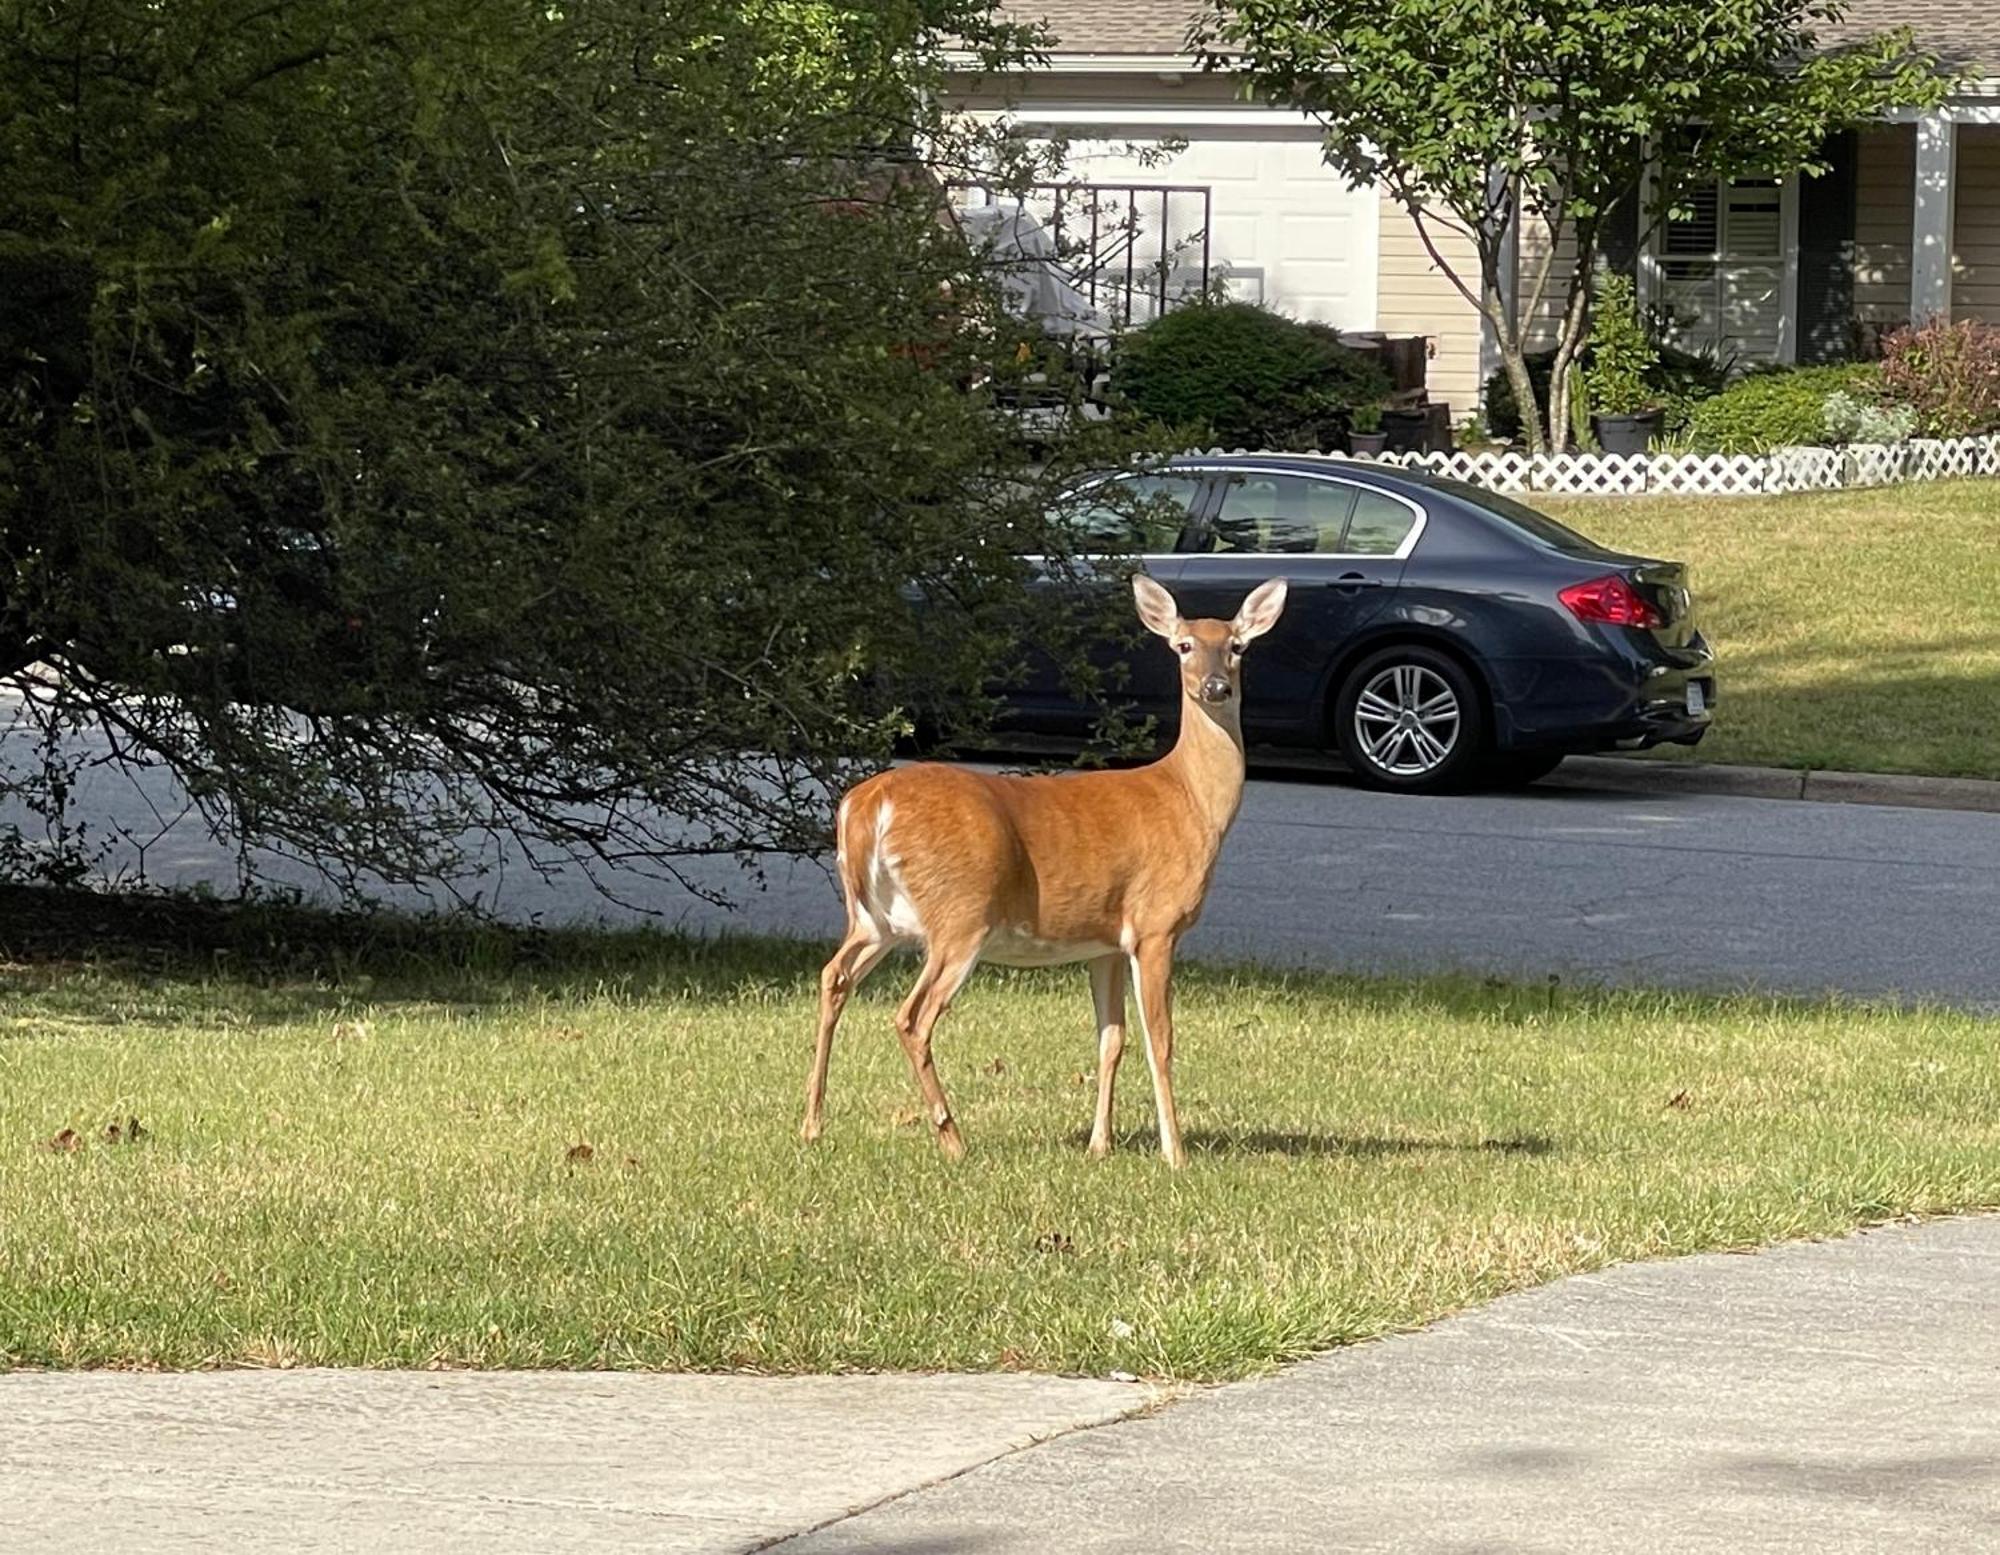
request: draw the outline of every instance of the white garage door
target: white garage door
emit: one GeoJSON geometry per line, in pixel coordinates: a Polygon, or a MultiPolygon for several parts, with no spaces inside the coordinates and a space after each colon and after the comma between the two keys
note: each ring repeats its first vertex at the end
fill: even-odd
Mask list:
{"type": "MultiPolygon", "coordinates": [[[[1374,193],[1352,189],[1321,161],[1318,136],[1309,128],[1266,123],[1187,129],[1185,149],[1162,159],[1142,154],[1143,137],[1159,137],[1161,129],[1136,130],[1125,139],[1084,138],[1080,131],[1070,141],[1066,176],[1080,183],[1198,186],[1210,191],[1209,259],[1226,273],[1231,294],[1298,316],[1356,330],[1376,328],[1377,214],[1374,193]]],[[[1200,265],[1200,244],[1186,242],[1200,222],[1190,201],[1169,203],[1177,278],[1200,265]]],[[[1142,195],[1135,203],[1140,222],[1157,226],[1158,205],[1142,195]]],[[[1157,253],[1157,232],[1147,252],[1157,253]]]]}

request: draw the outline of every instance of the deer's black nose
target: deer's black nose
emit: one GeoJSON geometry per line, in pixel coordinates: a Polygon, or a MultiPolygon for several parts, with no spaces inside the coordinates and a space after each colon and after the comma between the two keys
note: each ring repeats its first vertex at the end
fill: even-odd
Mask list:
{"type": "Polygon", "coordinates": [[[1203,700],[1210,703],[1220,703],[1228,701],[1233,694],[1233,688],[1228,679],[1220,675],[1209,675],[1202,681],[1201,694],[1203,700]]]}

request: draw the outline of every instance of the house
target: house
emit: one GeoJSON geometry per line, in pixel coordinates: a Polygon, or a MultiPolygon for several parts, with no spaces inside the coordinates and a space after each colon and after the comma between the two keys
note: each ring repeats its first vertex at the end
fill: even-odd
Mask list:
{"type": "MultiPolygon", "coordinates": [[[[1351,187],[1320,160],[1317,131],[1305,115],[1242,98],[1229,76],[1198,72],[1184,42],[1199,0],[1004,0],[1015,18],[1045,21],[1057,41],[1046,67],[1005,81],[965,80],[960,101],[969,114],[1006,117],[1027,134],[1068,140],[1068,177],[1107,192],[1091,211],[1108,201],[1148,234],[1141,246],[1163,287],[1213,275],[1232,293],[1347,329],[1426,337],[1430,397],[1469,412],[1496,358],[1476,310],[1432,257],[1409,215],[1388,198],[1351,187]],[[1162,142],[1182,145],[1162,160],[1162,142]]],[[[1690,218],[1665,223],[1639,247],[1636,221],[1607,244],[1608,258],[1635,271],[1642,301],[1672,304],[1684,340],[1752,363],[1833,360],[1865,349],[1874,334],[1916,318],[2000,318],[2000,5],[1951,0],[1854,0],[1840,30],[1853,37],[1905,25],[1963,81],[1962,94],[1938,112],[1898,114],[1832,140],[1825,176],[1733,180],[1696,200],[1690,218]]],[[[1432,240],[1464,275],[1474,271],[1470,241],[1432,227],[1432,240]]]]}

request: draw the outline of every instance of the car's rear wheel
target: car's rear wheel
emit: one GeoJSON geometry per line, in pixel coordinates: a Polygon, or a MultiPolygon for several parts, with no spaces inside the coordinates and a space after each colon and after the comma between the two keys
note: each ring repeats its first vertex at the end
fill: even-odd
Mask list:
{"type": "Polygon", "coordinates": [[[1454,659],[1433,649],[1413,644],[1390,647],[1364,659],[1346,678],[1335,700],[1335,735],[1340,751],[1357,778],[1365,785],[1385,790],[1425,793],[1449,791],[1462,785],[1478,761],[1484,736],[1482,703],[1469,674],[1454,659]]]}
{"type": "Polygon", "coordinates": [[[1516,788],[1528,786],[1553,772],[1564,761],[1566,753],[1560,752],[1493,753],[1481,764],[1480,775],[1485,782],[1496,788],[1516,788]]]}

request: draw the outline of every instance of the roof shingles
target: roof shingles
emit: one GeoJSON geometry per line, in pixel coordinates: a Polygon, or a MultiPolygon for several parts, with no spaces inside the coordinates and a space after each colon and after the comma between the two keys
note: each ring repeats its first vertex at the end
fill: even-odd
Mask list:
{"type": "MultiPolygon", "coordinates": [[[[1055,52],[1062,55],[1184,55],[1188,29],[1202,10],[1200,0],[1002,0],[1002,11],[1018,21],[1045,21],[1056,38],[1055,52]]],[[[1853,0],[1846,18],[1825,36],[1828,44],[1905,25],[1914,29],[1920,44],[1937,52],[1949,68],[2000,77],[2000,5],[1990,0],[1853,0]]]]}
{"type": "Polygon", "coordinates": [[[1056,38],[1056,54],[1181,56],[1186,53],[1185,41],[1189,28],[1202,9],[1199,0],[1002,0],[1001,10],[1015,21],[1044,21],[1056,38]]]}

